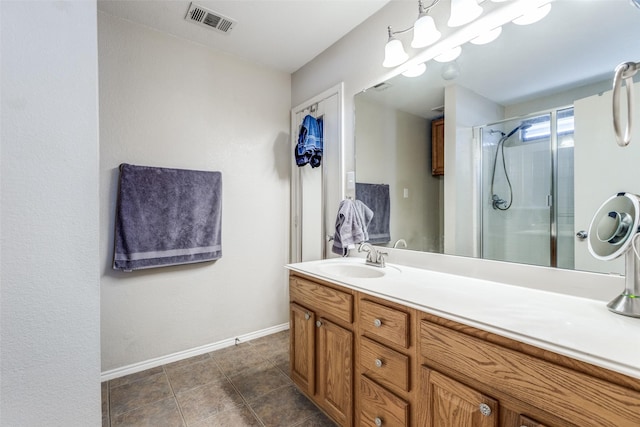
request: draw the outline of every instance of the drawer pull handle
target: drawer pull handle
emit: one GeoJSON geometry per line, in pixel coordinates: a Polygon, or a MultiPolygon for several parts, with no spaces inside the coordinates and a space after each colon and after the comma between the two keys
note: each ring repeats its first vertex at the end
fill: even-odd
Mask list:
{"type": "Polygon", "coordinates": [[[379,427],[383,425],[383,421],[380,417],[376,417],[374,420],[375,425],[379,427]]]}
{"type": "Polygon", "coordinates": [[[491,408],[486,404],[485,403],[481,403],[479,406],[479,409],[482,415],[486,416],[490,416],[492,412],[491,408]]]}
{"type": "Polygon", "coordinates": [[[382,325],[382,321],[379,319],[375,319],[373,323],[376,328],[380,328],[382,325]]]}
{"type": "Polygon", "coordinates": [[[308,312],[305,312],[305,316],[304,314],[305,320],[309,320],[311,316],[310,315],[308,312]]]}
{"type": "Polygon", "coordinates": [[[375,363],[376,367],[381,368],[383,365],[383,361],[380,359],[375,359],[375,363]]]}
{"type": "Polygon", "coordinates": [[[316,325],[318,328],[322,326],[322,323],[319,319],[317,322],[316,320],[316,325]]]}

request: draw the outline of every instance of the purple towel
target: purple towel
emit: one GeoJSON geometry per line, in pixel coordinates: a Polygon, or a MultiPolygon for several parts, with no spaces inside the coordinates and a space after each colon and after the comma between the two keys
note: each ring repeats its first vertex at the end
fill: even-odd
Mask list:
{"type": "Polygon", "coordinates": [[[116,213],[113,268],[126,271],[181,264],[185,264],[216,260],[222,256],[221,245],[222,187],[221,172],[214,172],[161,168],[121,164],[120,169],[119,194],[116,213]]]}

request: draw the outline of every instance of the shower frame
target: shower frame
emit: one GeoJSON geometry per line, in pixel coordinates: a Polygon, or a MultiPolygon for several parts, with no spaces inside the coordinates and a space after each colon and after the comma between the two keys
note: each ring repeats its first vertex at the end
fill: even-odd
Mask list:
{"type": "Polygon", "coordinates": [[[546,115],[550,116],[550,160],[551,178],[548,196],[550,233],[549,240],[549,267],[558,267],[558,254],[557,250],[558,242],[558,148],[558,130],[557,126],[558,112],[573,108],[573,105],[566,105],[525,115],[517,116],[473,127],[474,150],[478,159],[479,168],[475,171],[477,192],[479,196],[479,201],[477,205],[478,227],[476,236],[477,250],[480,258],[484,258],[483,232],[484,228],[484,205],[485,201],[483,197],[483,167],[485,160],[483,154],[483,128],[515,121],[522,121],[546,115]]]}

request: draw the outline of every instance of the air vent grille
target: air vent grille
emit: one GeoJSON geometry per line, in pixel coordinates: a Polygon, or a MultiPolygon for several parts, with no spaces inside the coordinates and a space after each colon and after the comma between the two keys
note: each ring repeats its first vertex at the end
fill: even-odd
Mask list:
{"type": "Polygon", "coordinates": [[[234,27],[237,22],[230,18],[226,17],[219,13],[195,4],[191,3],[185,19],[188,21],[198,24],[225,34],[228,34],[234,27]]]}

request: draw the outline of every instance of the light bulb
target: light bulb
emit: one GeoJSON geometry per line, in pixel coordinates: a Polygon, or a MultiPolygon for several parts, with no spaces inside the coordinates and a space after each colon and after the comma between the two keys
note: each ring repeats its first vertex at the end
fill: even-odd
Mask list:
{"type": "Polygon", "coordinates": [[[424,63],[419,63],[421,64],[414,65],[412,66],[404,72],[402,74],[403,76],[410,77],[417,77],[421,75],[425,72],[426,68],[426,64],[424,63]]]}
{"type": "Polygon", "coordinates": [[[451,14],[447,25],[450,27],[456,27],[464,25],[474,20],[481,15],[483,11],[482,7],[478,5],[477,0],[451,0],[451,14]]]}
{"type": "Polygon", "coordinates": [[[448,62],[452,61],[456,59],[460,56],[462,48],[459,46],[456,47],[451,49],[435,57],[434,58],[435,61],[440,62],[448,62]]]}
{"type": "Polygon", "coordinates": [[[460,73],[460,68],[457,62],[455,60],[444,65],[442,69],[441,76],[444,80],[452,80],[458,77],[460,73]]]}
{"type": "Polygon", "coordinates": [[[385,58],[383,63],[383,67],[391,68],[399,65],[403,63],[408,59],[408,55],[405,51],[400,41],[394,38],[390,38],[385,47],[385,58]]]}
{"type": "Polygon", "coordinates": [[[441,33],[436,28],[433,18],[429,15],[423,14],[416,21],[414,25],[413,32],[414,36],[411,45],[414,48],[421,48],[433,44],[441,37],[441,33]]]}

